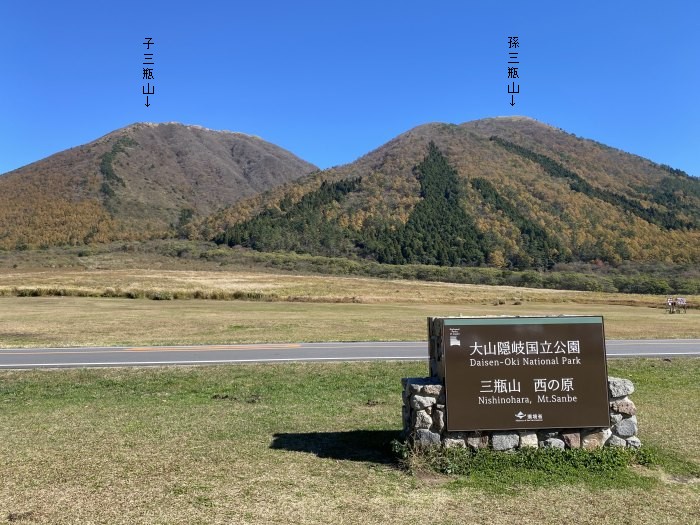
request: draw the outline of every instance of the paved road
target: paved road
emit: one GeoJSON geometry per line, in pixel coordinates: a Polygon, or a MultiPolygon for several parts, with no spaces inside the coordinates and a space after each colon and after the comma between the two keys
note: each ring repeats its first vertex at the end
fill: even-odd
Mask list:
{"type": "MultiPolygon", "coordinates": [[[[0,369],[55,368],[140,366],[192,365],[261,362],[385,360],[418,360],[427,359],[427,342],[361,342],[357,343],[321,343],[186,346],[152,347],[91,347],[67,348],[0,349],[0,369]]],[[[682,340],[607,340],[607,354],[609,358],[632,357],[678,357],[685,356],[700,357],[700,339],[682,340]]]]}

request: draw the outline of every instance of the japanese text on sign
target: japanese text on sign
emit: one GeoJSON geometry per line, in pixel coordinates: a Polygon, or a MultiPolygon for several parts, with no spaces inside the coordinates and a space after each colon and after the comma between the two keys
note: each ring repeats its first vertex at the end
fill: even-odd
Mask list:
{"type": "Polygon", "coordinates": [[[145,95],[145,106],[150,108],[149,96],[154,95],[155,91],[155,85],[150,81],[154,80],[154,67],[155,63],[154,58],[154,54],[151,50],[151,47],[155,45],[152,37],[145,37],[143,44],[146,48],[146,52],[143,53],[143,57],[142,80],[147,80],[146,84],[142,85],[142,94],[145,95]]]}
{"type": "Polygon", "coordinates": [[[536,428],[585,428],[604,427],[609,421],[605,344],[602,318],[595,316],[563,316],[538,318],[515,317],[511,318],[446,318],[441,329],[444,354],[444,369],[437,368],[438,375],[443,374],[446,390],[447,426],[450,431],[497,430],[536,428]]]}
{"type": "Polygon", "coordinates": [[[510,105],[515,106],[515,95],[520,93],[519,72],[519,66],[520,62],[519,55],[519,51],[520,45],[518,36],[509,36],[508,41],[509,57],[507,71],[507,78],[511,81],[508,85],[508,94],[510,94],[510,105]],[[518,79],[518,83],[516,85],[516,79],[518,79]]]}
{"type": "Polygon", "coordinates": [[[558,341],[550,342],[545,340],[541,342],[535,341],[508,341],[488,342],[481,344],[475,342],[468,347],[472,350],[470,355],[528,355],[551,354],[580,354],[580,343],[578,340],[558,341]]]}

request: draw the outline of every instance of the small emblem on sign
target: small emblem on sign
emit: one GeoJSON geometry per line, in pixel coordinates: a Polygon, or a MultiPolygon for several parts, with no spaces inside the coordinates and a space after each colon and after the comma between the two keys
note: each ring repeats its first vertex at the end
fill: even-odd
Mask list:
{"type": "Polygon", "coordinates": [[[460,346],[460,341],[458,337],[456,336],[450,336],[450,346],[460,346]]]}
{"type": "Polygon", "coordinates": [[[519,412],[515,414],[516,419],[520,421],[522,421],[525,417],[526,415],[520,411],[519,412]]]}

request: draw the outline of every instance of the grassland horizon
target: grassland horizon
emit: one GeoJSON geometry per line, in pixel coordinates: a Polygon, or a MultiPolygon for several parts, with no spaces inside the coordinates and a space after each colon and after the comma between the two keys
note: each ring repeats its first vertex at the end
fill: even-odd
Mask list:
{"type": "MultiPolygon", "coordinates": [[[[390,452],[389,442],[397,437],[401,422],[400,377],[425,375],[425,363],[355,363],[37,371],[0,371],[0,519],[33,523],[188,523],[304,524],[329,523],[403,524],[419,515],[439,516],[443,524],[485,521],[495,524],[557,522],[598,523],[604,519],[649,524],[691,524],[700,521],[700,450],[693,436],[700,434],[699,360],[673,358],[671,362],[651,360],[610,361],[609,372],[635,381],[642,441],[660,454],[660,467],[570,480],[555,490],[545,480],[499,479],[483,484],[476,478],[405,471],[390,452]],[[669,433],[667,429],[684,427],[689,431],[669,433]]],[[[74,256],[49,251],[12,255],[0,276],[0,348],[41,347],[426,340],[426,316],[602,314],[609,339],[697,338],[698,310],[673,316],[665,312],[663,296],[484,285],[297,272],[249,264],[250,253],[235,264],[219,266],[206,261],[111,252],[74,256]]]]}

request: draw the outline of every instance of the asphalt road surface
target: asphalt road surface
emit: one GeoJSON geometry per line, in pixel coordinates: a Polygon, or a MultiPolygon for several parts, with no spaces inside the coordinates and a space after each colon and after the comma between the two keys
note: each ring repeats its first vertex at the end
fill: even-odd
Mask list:
{"type": "MultiPolygon", "coordinates": [[[[427,342],[356,342],[352,343],[320,343],[174,346],[152,347],[88,347],[64,348],[0,349],[0,369],[60,368],[195,365],[276,362],[396,360],[427,360],[427,342]]],[[[607,358],[644,357],[700,357],[700,339],[679,339],[675,340],[610,340],[606,342],[607,358]]]]}

